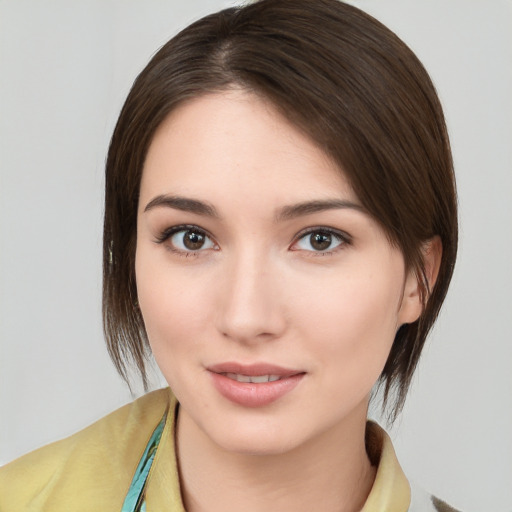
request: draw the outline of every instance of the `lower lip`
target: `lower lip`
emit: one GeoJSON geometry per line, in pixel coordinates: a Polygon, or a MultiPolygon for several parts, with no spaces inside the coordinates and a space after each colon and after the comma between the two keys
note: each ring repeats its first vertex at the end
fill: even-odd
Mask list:
{"type": "Polygon", "coordinates": [[[224,375],[211,372],[214,385],[220,394],[232,402],[247,407],[262,407],[270,404],[276,401],[294,389],[305,375],[304,373],[298,374],[275,381],[271,382],[257,383],[251,383],[239,382],[229,378],[224,375]]]}

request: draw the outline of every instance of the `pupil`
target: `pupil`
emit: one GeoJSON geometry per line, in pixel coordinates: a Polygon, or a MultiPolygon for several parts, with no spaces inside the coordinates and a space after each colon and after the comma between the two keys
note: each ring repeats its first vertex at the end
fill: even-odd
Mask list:
{"type": "Polygon", "coordinates": [[[194,250],[200,249],[204,244],[205,238],[203,234],[196,232],[192,231],[188,231],[185,235],[183,243],[187,249],[194,250]]]}
{"type": "Polygon", "coordinates": [[[328,248],[331,244],[332,239],[331,235],[323,233],[315,233],[310,236],[310,241],[313,248],[320,251],[328,248]]]}

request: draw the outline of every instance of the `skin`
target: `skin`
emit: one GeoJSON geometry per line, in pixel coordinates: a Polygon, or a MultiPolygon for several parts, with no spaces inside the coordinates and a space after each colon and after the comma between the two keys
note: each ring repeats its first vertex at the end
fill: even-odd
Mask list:
{"type": "Polygon", "coordinates": [[[401,251],[390,245],[380,225],[363,209],[341,170],[314,143],[261,98],[239,89],[195,98],[175,109],[157,130],[148,153],[141,182],[136,257],[138,299],[155,359],[180,403],[177,444],[182,490],[187,511],[292,510],[353,511],[362,508],[376,474],[365,453],[364,432],[370,391],[382,371],[399,325],[417,320],[422,308],[415,273],[406,271],[401,251]],[[298,385],[279,399],[262,407],[244,407],[223,397],[212,383],[211,365],[228,361],[275,364],[304,373],[298,385]],[[169,236],[169,228],[182,225],[195,226],[206,235],[201,249],[192,252],[183,243],[184,230],[169,236]],[[333,231],[327,250],[318,251],[306,229],[333,231]],[[312,212],[289,207],[311,201],[344,202],[312,212]],[[189,202],[171,202],[162,198],[186,198],[202,202],[217,211],[200,210],[189,202]]]}

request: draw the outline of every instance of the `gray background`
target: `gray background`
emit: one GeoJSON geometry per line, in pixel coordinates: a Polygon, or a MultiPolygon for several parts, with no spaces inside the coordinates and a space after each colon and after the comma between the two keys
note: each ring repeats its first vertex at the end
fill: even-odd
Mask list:
{"type": "MultiPolygon", "coordinates": [[[[230,1],[98,0],[0,0],[0,464],[36,447],[72,433],[131,399],[130,393],[114,371],[103,344],[100,320],[102,193],[104,158],[114,122],[133,79],[157,48],[177,30],[203,14],[234,4],[230,1]]],[[[443,101],[451,135],[459,187],[461,223],[461,249],[453,284],[441,317],[425,351],[406,409],[391,433],[405,472],[419,483],[467,512],[512,510],[512,228],[512,155],[512,2],[505,0],[354,0],[356,4],[395,30],[416,52],[432,75],[443,101]]]]}

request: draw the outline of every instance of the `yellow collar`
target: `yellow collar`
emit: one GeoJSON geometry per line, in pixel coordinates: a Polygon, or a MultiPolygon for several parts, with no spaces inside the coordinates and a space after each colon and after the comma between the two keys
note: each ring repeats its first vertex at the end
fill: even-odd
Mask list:
{"type": "Polygon", "coordinates": [[[386,432],[376,423],[368,420],[366,431],[366,446],[369,457],[373,464],[377,466],[376,478],[366,502],[361,512],[408,512],[411,496],[409,483],[402,470],[396,456],[391,440],[386,432]]]}

